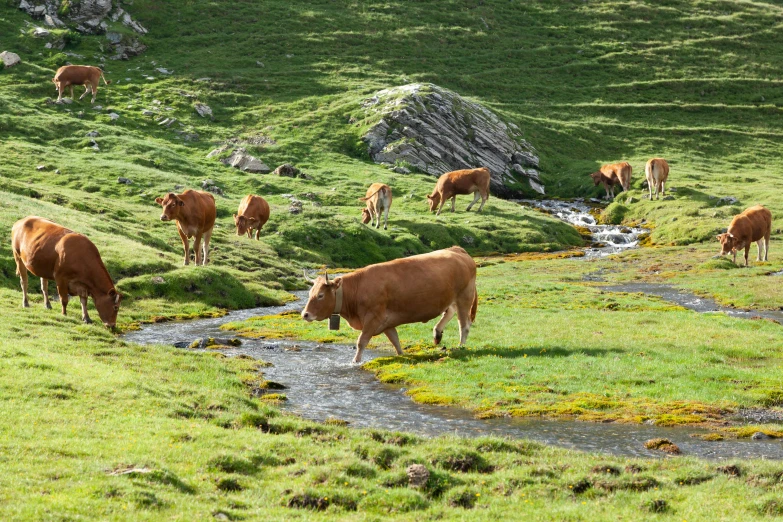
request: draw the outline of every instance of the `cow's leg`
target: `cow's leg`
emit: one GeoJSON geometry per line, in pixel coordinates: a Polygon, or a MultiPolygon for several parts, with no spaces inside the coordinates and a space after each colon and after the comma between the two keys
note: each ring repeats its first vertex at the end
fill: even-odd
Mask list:
{"type": "Polygon", "coordinates": [[[455,211],[456,199],[456,195],[455,195],[451,198],[452,201],[452,203],[451,210],[453,214],[455,211]]]}
{"type": "Polygon", "coordinates": [[[372,330],[364,329],[360,335],[357,340],[356,349],[356,353],[353,362],[357,363],[361,362],[362,354],[365,347],[366,347],[373,335],[372,330]]]}
{"type": "Polygon", "coordinates": [[[200,231],[195,237],[193,246],[195,258],[195,265],[198,266],[203,264],[202,259],[202,252],[201,248],[202,234],[200,231]]]}
{"type": "Polygon", "coordinates": [[[189,257],[190,253],[189,242],[188,237],[178,228],[178,232],[181,238],[183,244],[184,254],[184,265],[189,265],[189,257]]]}
{"type": "Polygon", "coordinates": [[[745,246],[744,257],[744,266],[747,267],[748,267],[748,260],[750,248],[750,242],[747,242],[749,243],[745,246]]]}
{"type": "Polygon", "coordinates": [[[381,213],[377,206],[374,206],[372,210],[373,217],[373,221],[370,223],[374,224],[375,229],[380,229],[381,213]]]}
{"type": "Polygon", "coordinates": [[[434,328],[433,331],[433,340],[435,345],[437,345],[441,342],[444,330],[446,326],[452,318],[456,312],[456,306],[452,305],[447,309],[443,313],[441,318],[434,328]]]}
{"type": "Polygon", "coordinates": [[[83,295],[84,296],[80,296],[80,300],[82,312],[82,320],[84,323],[91,324],[93,321],[89,318],[87,308],[88,297],[83,295]]]}
{"type": "Polygon", "coordinates": [[[249,228],[247,232],[247,235],[249,239],[252,239],[253,232],[252,228],[249,228]]]}
{"type": "Polygon", "coordinates": [[[48,283],[49,283],[48,279],[41,277],[41,288],[44,298],[44,305],[46,309],[51,309],[52,307],[50,303],[48,292],[48,283]]]}
{"type": "Polygon", "coordinates": [[[80,96],[79,100],[82,100],[86,94],[87,95],[90,91],[90,86],[89,84],[85,84],[84,86],[85,88],[85,92],[80,96]]]}
{"type": "Polygon", "coordinates": [[[257,230],[256,228],[255,238],[256,240],[260,240],[260,236],[261,228],[260,226],[257,230]]]}
{"type": "Polygon", "coordinates": [[[66,281],[60,280],[61,281],[55,280],[56,285],[61,304],[62,315],[66,316],[67,305],[69,300],[68,285],[66,281]]]}
{"type": "Polygon", "coordinates": [[[70,92],[70,98],[73,99],[74,99],[73,83],[70,86],[69,84],[70,92]]]}
{"type": "Polygon", "coordinates": [[[481,203],[478,209],[478,213],[482,211],[484,206],[488,199],[489,195],[487,194],[480,193],[480,195],[482,199],[481,203]]]}
{"type": "Polygon", "coordinates": [[[23,301],[22,306],[25,308],[29,307],[28,294],[28,274],[27,269],[21,259],[21,257],[15,250],[13,253],[17,268],[17,272],[20,278],[20,282],[23,293],[23,301]]]}
{"type": "Polygon", "coordinates": [[[396,329],[397,328],[389,328],[384,332],[387,337],[394,347],[398,356],[403,354],[396,329]]]}
{"type": "Polygon", "coordinates": [[[736,250],[734,250],[732,251],[733,257],[733,263],[736,264],[736,250]]]}
{"type": "Polygon", "coordinates": [[[57,84],[58,94],[58,98],[56,102],[57,103],[62,103],[62,96],[65,90],[65,86],[61,82],[57,84]]]}
{"type": "Polygon", "coordinates": [[[457,314],[458,323],[460,328],[460,347],[466,343],[470,329],[472,323],[470,319],[470,311],[472,302],[472,298],[470,303],[463,306],[458,305],[457,314]]]}
{"type": "Polygon", "coordinates": [[[660,182],[659,187],[659,191],[661,195],[661,196],[665,196],[665,184],[664,182],[660,182]]]}
{"type": "Polygon", "coordinates": [[[763,246],[763,239],[758,239],[760,240],[756,241],[757,247],[757,260],[758,262],[762,261],[762,254],[761,254],[763,246]]]}
{"type": "Polygon", "coordinates": [[[203,252],[202,265],[206,265],[208,260],[209,248],[212,232],[211,228],[210,230],[204,233],[204,239],[203,252]]]}
{"type": "Polygon", "coordinates": [[[649,179],[648,181],[649,199],[652,200],[653,198],[653,184],[652,184],[649,179]]]}
{"type": "Polygon", "coordinates": [[[387,230],[388,226],[388,219],[390,208],[390,206],[387,202],[387,206],[385,207],[384,214],[385,214],[384,219],[384,230],[387,230]]]}
{"type": "Polygon", "coordinates": [[[767,234],[764,239],[765,241],[765,250],[764,261],[768,261],[768,254],[770,238],[770,234],[767,234]]]}
{"type": "Polygon", "coordinates": [[[467,206],[466,211],[466,212],[470,211],[470,210],[473,206],[479,199],[481,196],[479,191],[476,191],[474,194],[474,200],[467,206]]]}
{"type": "Polygon", "coordinates": [[[97,92],[99,83],[99,81],[95,81],[97,82],[93,85],[92,86],[92,96],[91,103],[94,104],[97,96],[97,92]]]}
{"type": "Polygon", "coordinates": [[[436,216],[441,214],[441,212],[446,200],[444,198],[442,194],[439,207],[437,213],[436,211],[436,216]]]}

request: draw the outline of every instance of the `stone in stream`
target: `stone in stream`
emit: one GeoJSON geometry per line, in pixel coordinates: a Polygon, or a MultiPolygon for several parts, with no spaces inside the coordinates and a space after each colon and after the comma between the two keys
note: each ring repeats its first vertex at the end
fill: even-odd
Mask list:
{"type": "Polygon", "coordinates": [[[373,125],[362,137],[368,148],[369,154],[376,163],[391,165],[404,164],[423,172],[437,176],[450,171],[469,168],[486,167],[491,171],[491,190],[496,195],[506,197],[519,196],[519,191],[511,186],[526,179],[531,189],[540,194],[546,193],[538,175],[539,159],[533,146],[522,138],[522,133],[515,124],[505,121],[494,112],[447,89],[431,84],[409,84],[379,91],[364,101],[365,116],[373,125]]]}
{"type": "Polygon", "coordinates": [[[752,440],[762,440],[769,439],[772,438],[768,435],[762,432],[755,432],[751,437],[752,440]]]}
{"type": "Polygon", "coordinates": [[[680,448],[670,440],[663,438],[656,438],[648,440],[644,443],[644,447],[651,450],[658,450],[673,455],[677,455],[681,454],[680,448]]]}
{"type": "Polygon", "coordinates": [[[197,339],[189,344],[189,348],[195,349],[218,348],[234,347],[239,346],[242,344],[240,340],[235,338],[214,338],[210,337],[210,338],[197,339]]]}

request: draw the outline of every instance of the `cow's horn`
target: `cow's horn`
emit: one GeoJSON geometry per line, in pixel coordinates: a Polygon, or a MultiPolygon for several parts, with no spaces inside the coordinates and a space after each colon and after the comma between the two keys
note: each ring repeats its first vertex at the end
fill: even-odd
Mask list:
{"type": "Polygon", "coordinates": [[[311,283],[315,283],[315,280],[309,276],[308,275],[306,269],[303,269],[303,273],[305,280],[311,283]]]}
{"type": "Polygon", "coordinates": [[[326,284],[329,284],[328,271],[329,270],[325,269],[324,276],[325,276],[325,280],[326,284]]]}

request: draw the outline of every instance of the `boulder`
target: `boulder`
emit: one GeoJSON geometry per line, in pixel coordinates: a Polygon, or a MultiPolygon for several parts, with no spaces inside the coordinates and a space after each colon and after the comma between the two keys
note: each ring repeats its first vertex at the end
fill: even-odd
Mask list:
{"type": "Polygon", "coordinates": [[[207,117],[212,118],[213,116],[212,109],[208,105],[200,103],[196,103],[194,106],[195,111],[202,117],[207,117]]]}
{"type": "Polygon", "coordinates": [[[35,27],[33,31],[33,37],[40,38],[44,38],[49,36],[50,32],[47,30],[43,28],[39,27],[35,27]]]}
{"type": "Polygon", "coordinates": [[[232,151],[230,156],[220,161],[225,164],[238,169],[244,172],[255,173],[261,173],[265,174],[271,172],[271,169],[259,159],[247,153],[244,148],[237,148],[232,151]]]}
{"type": "Polygon", "coordinates": [[[19,55],[9,51],[4,51],[0,53],[0,59],[3,63],[5,68],[11,67],[21,62],[19,55]]]}
{"type": "Polygon", "coordinates": [[[132,181],[130,179],[123,177],[118,177],[117,182],[121,184],[125,184],[128,185],[132,184],[132,181]]]}
{"type": "Polygon", "coordinates": [[[406,470],[409,482],[409,486],[415,488],[423,488],[429,480],[430,474],[429,470],[424,466],[420,464],[411,464],[406,470]]]}
{"type": "Polygon", "coordinates": [[[300,170],[297,168],[289,164],[283,164],[274,169],[274,174],[279,176],[295,178],[300,175],[300,170]]]}
{"type": "Polygon", "coordinates": [[[519,128],[512,123],[505,122],[495,113],[479,104],[462,98],[459,94],[432,84],[410,84],[379,91],[363,103],[368,119],[375,122],[362,138],[367,145],[369,154],[375,162],[391,164],[405,163],[423,172],[438,176],[446,172],[467,168],[486,167],[491,171],[491,189],[494,194],[507,197],[523,195],[509,186],[525,179],[534,191],[542,194],[546,191],[538,175],[539,158],[533,146],[522,138],[519,128]]]}

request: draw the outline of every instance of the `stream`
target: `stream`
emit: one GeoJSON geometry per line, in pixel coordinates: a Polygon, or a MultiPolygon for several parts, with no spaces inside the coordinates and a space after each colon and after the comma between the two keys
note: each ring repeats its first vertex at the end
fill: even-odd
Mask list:
{"type": "MultiPolygon", "coordinates": [[[[662,453],[645,449],[642,444],[651,438],[664,437],[678,445],[684,454],[713,459],[752,458],[783,459],[783,443],[773,440],[745,440],[705,441],[689,436],[694,433],[709,433],[705,429],[690,427],[676,427],[666,428],[643,424],[635,425],[521,418],[477,419],[468,411],[459,408],[416,404],[404,393],[405,389],[399,386],[381,383],[371,374],[352,364],[354,346],[334,344],[321,345],[310,342],[255,339],[242,339],[242,346],[220,351],[230,356],[244,354],[273,363],[274,367],[263,369],[265,376],[288,387],[284,392],[289,400],[281,407],[290,412],[311,420],[322,421],[332,417],[347,421],[354,427],[365,427],[409,432],[425,436],[452,434],[466,437],[493,436],[532,440],[552,445],[590,452],[600,452],[625,456],[662,457],[662,453]]],[[[233,312],[223,317],[189,321],[153,324],[125,335],[125,341],[143,344],[172,344],[210,337],[231,337],[230,333],[219,329],[222,324],[254,317],[302,309],[307,292],[296,292],[297,301],[281,306],[257,308],[233,312]]],[[[366,349],[364,353],[365,360],[392,355],[392,352],[366,349]]]]}

